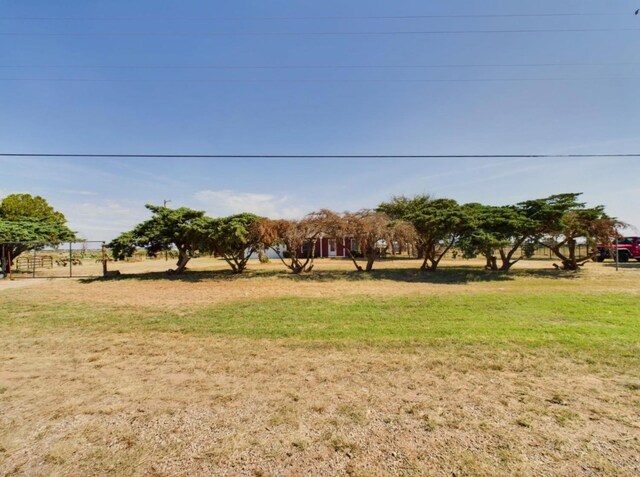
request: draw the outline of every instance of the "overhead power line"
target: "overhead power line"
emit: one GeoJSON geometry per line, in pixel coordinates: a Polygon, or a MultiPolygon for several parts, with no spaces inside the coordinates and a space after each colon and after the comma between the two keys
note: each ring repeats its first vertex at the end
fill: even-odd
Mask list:
{"type": "Polygon", "coordinates": [[[455,78],[433,79],[185,79],[171,78],[165,79],[153,78],[149,79],[139,78],[42,78],[20,77],[0,77],[0,82],[20,82],[99,83],[172,83],[217,84],[258,84],[297,83],[304,84],[369,83],[373,84],[394,83],[416,84],[425,83],[490,83],[513,82],[560,82],[583,81],[640,81],[640,77],[550,77],[542,78],[538,77],[524,78],[455,78]]]}
{"type": "Polygon", "coordinates": [[[448,19],[495,18],[536,18],[559,17],[614,17],[631,16],[625,13],[581,13],[569,12],[567,13],[524,13],[502,14],[454,14],[426,15],[388,15],[350,16],[346,15],[324,16],[235,16],[209,17],[187,17],[165,16],[132,16],[110,17],[64,17],[42,16],[24,16],[0,17],[0,20],[25,21],[126,21],[134,20],[183,21],[248,20],[287,21],[294,20],[394,20],[417,19],[448,19]]]}
{"type": "Polygon", "coordinates": [[[94,154],[54,153],[0,153],[0,157],[35,157],[80,158],[185,158],[230,159],[239,158],[252,159],[455,159],[478,158],[532,158],[623,158],[640,157],[640,153],[592,154],[432,154],[410,155],[357,155],[347,154],[319,155],[297,154],[94,154]]]}
{"type": "Polygon", "coordinates": [[[572,63],[501,63],[450,64],[386,65],[132,65],[113,65],[87,64],[83,65],[75,64],[45,64],[41,65],[29,64],[0,64],[0,68],[31,69],[122,69],[177,70],[198,70],[202,69],[223,70],[296,70],[317,69],[321,70],[338,69],[430,69],[467,68],[546,67],[568,67],[631,66],[640,65],[640,62],[622,62],[586,63],[574,62],[572,63]]]}
{"type": "Polygon", "coordinates": [[[0,36],[31,37],[109,37],[113,36],[128,37],[219,37],[223,36],[242,37],[270,36],[277,37],[302,36],[408,36],[431,35],[468,34],[519,34],[542,33],[584,33],[617,32],[639,32],[639,28],[566,28],[562,29],[497,29],[475,30],[443,30],[399,31],[322,31],[306,32],[302,31],[294,32],[231,32],[227,31],[215,32],[91,32],[76,33],[72,32],[47,33],[39,32],[0,32],[0,36]]]}
{"type": "Polygon", "coordinates": [[[0,77],[0,82],[18,82],[101,83],[173,83],[228,84],[259,84],[296,83],[304,84],[369,83],[373,84],[394,83],[416,84],[425,83],[490,83],[513,82],[560,82],[583,81],[640,81],[640,77],[585,77],[563,78],[559,77],[537,78],[502,78],[436,79],[172,79],[139,79],[129,78],[125,79],[107,78],[54,78],[0,77]]]}

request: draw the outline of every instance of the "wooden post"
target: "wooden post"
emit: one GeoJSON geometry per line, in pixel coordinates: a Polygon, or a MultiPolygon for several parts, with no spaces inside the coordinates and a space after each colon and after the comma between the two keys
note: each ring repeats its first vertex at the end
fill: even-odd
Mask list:
{"type": "Polygon", "coordinates": [[[12,262],[11,251],[9,248],[8,253],[8,262],[7,266],[8,268],[9,280],[13,280],[12,275],[12,268],[11,264],[12,262]]]}
{"type": "Polygon", "coordinates": [[[103,273],[103,277],[107,277],[107,259],[106,246],[105,242],[102,242],[102,253],[103,273]]]}
{"type": "Polygon", "coordinates": [[[72,275],[72,269],[73,265],[72,260],[72,242],[69,242],[69,276],[71,279],[72,275]]]}
{"type": "Polygon", "coordinates": [[[36,270],[36,264],[37,252],[37,248],[38,247],[34,246],[33,261],[32,268],[33,266],[32,274],[32,278],[35,278],[36,270]]]}

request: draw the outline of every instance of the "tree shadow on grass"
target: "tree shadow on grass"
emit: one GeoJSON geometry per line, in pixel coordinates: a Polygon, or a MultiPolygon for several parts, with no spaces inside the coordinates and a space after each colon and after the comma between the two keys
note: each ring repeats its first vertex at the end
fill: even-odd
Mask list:
{"type": "Polygon", "coordinates": [[[525,269],[513,270],[508,273],[500,272],[494,272],[471,266],[458,266],[456,267],[443,267],[434,272],[415,269],[402,268],[374,270],[370,272],[360,272],[353,270],[315,270],[308,273],[294,274],[286,270],[255,270],[249,269],[240,274],[235,274],[228,270],[209,271],[205,270],[188,270],[182,274],[172,274],[165,272],[155,272],[139,274],[122,274],[116,277],[83,279],[80,283],[91,283],[97,281],[168,281],[191,282],[240,281],[250,280],[258,278],[268,278],[284,280],[295,282],[328,282],[340,280],[359,282],[392,281],[408,283],[422,283],[459,285],[477,282],[501,282],[512,281],[520,277],[528,277],[554,279],[575,279],[579,273],[554,270],[525,269]]]}

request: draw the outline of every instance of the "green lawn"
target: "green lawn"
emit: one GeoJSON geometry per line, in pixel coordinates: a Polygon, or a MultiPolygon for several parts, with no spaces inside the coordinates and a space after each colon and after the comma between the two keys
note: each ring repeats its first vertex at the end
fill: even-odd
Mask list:
{"type": "Polygon", "coordinates": [[[277,339],[298,342],[327,342],[336,344],[462,346],[520,347],[565,349],[569,352],[582,351],[610,359],[635,358],[640,350],[640,311],[636,296],[619,294],[540,294],[508,295],[492,293],[380,299],[365,297],[314,300],[294,298],[273,299],[169,311],[150,307],[87,306],[76,304],[28,304],[18,300],[7,302],[0,327],[36,331],[64,328],[89,331],[132,332],[145,331],[240,337],[254,339],[277,339]]]}

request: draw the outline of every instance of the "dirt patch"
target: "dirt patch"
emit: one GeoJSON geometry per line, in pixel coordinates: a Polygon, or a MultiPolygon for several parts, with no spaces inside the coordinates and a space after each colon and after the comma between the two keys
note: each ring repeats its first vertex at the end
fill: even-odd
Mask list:
{"type": "Polygon", "coordinates": [[[4,279],[0,280],[0,292],[7,290],[18,288],[22,288],[30,286],[35,286],[42,285],[52,280],[34,278],[36,279],[26,279],[14,280],[4,279]]]}

